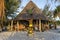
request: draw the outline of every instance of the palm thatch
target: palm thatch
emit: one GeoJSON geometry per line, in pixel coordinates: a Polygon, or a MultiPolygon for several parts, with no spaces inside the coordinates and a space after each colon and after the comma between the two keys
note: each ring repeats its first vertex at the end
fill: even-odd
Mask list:
{"type": "Polygon", "coordinates": [[[42,13],[41,9],[39,9],[31,0],[26,6],[21,13],[27,13],[28,10],[32,9],[33,12],[31,13],[42,13]]]}
{"type": "Polygon", "coordinates": [[[14,19],[17,20],[23,20],[34,19],[39,19],[44,20],[48,20],[48,18],[42,14],[35,14],[37,13],[30,15],[32,14],[25,13],[23,14],[21,14],[14,19]]]}

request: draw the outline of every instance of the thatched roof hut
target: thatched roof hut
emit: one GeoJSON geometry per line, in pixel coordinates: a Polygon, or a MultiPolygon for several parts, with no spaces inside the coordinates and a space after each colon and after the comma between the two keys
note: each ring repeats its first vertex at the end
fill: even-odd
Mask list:
{"type": "MultiPolygon", "coordinates": [[[[42,31],[42,27],[44,29],[45,28],[44,25],[45,21],[47,24],[48,20],[49,20],[48,17],[47,17],[43,14],[41,9],[39,9],[31,0],[22,11],[22,12],[18,14],[20,15],[17,15],[15,19],[11,21],[11,28],[12,26],[12,25],[16,24],[19,30],[20,29],[22,29],[20,25],[21,24],[25,25],[25,28],[28,28],[29,26],[29,31],[33,31],[31,29],[35,28],[36,26],[38,30],[41,31],[42,31]],[[21,28],[19,28],[19,27],[20,27],[21,28]],[[46,20],[47,20],[47,21],[46,21],[46,20]]],[[[22,25],[22,27],[23,27],[23,26],[22,25]]]]}

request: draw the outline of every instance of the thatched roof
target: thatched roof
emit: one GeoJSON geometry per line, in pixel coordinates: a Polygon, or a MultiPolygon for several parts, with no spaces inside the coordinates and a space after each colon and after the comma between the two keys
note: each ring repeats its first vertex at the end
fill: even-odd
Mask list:
{"type": "Polygon", "coordinates": [[[22,11],[20,14],[23,13],[27,13],[27,9],[28,10],[32,9],[33,13],[42,13],[41,9],[39,9],[31,0],[22,11]]]}
{"type": "Polygon", "coordinates": [[[47,17],[43,15],[41,9],[39,9],[31,0],[19,15],[17,15],[17,17],[13,20],[23,20],[34,19],[38,19],[45,20],[49,20],[46,18],[47,17]],[[32,13],[31,14],[27,12],[29,10],[32,9],[32,13]]]}
{"type": "Polygon", "coordinates": [[[48,20],[48,18],[42,14],[35,14],[37,13],[32,14],[24,13],[25,14],[21,14],[14,19],[17,20],[23,20],[34,19],[39,19],[44,20],[48,20]]]}

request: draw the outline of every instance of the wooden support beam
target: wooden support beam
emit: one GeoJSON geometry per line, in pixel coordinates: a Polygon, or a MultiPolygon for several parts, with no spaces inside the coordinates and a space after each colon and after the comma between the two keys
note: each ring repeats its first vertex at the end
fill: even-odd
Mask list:
{"type": "Polygon", "coordinates": [[[36,24],[38,25],[38,20],[36,20],[36,24]]]}
{"type": "Polygon", "coordinates": [[[50,28],[49,27],[49,21],[46,21],[46,23],[49,31],[50,28]]]}
{"type": "Polygon", "coordinates": [[[8,30],[9,32],[11,28],[10,27],[10,23],[9,23],[7,28],[8,30]]]}
{"type": "Polygon", "coordinates": [[[17,20],[17,29],[19,32],[19,22],[17,20]]]}
{"type": "Polygon", "coordinates": [[[50,30],[49,25],[49,20],[48,23],[48,27],[50,30]]]}
{"type": "Polygon", "coordinates": [[[42,28],[41,24],[41,20],[39,18],[39,31],[41,32],[42,31],[41,26],[42,28]]]}
{"type": "Polygon", "coordinates": [[[13,19],[11,22],[11,32],[13,29],[13,19]]]}

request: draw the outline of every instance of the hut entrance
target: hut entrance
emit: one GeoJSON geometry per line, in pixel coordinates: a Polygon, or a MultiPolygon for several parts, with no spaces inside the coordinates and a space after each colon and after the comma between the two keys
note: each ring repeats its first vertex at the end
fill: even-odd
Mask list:
{"type": "MultiPolygon", "coordinates": [[[[17,25],[18,29],[18,30],[22,31],[20,30],[26,30],[28,28],[29,24],[30,23],[26,20],[18,20],[18,25],[17,23],[18,27],[17,25]]],[[[15,23],[15,25],[16,25],[16,24],[15,23]]]]}
{"type": "Polygon", "coordinates": [[[33,20],[33,27],[34,31],[39,31],[39,20],[33,20]]]}
{"type": "MultiPolygon", "coordinates": [[[[20,30],[28,30],[29,26],[29,20],[19,20],[14,22],[14,27],[19,27],[17,28],[20,30]],[[18,26],[17,25],[17,21],[19,23],[18,26]],[[16,23],[15,24],[15,22],[16,22],[16,23]]],[[[35,19],[37,20],[33,20],[32,22],[33,24],[32,23],[33,27],[34,32],[35,31],[39,31],[39,20],[35,19]]]]}
{"type": "Polygon", "coordinates": [[[29,25],[29,22],[26,20],[20,20],[19,23],[19,30],[27,30],[29,25]]]}

